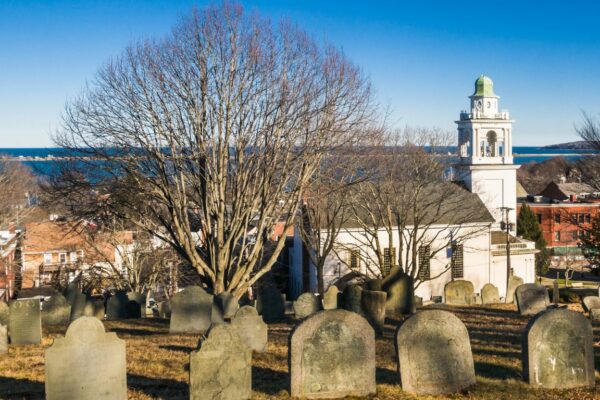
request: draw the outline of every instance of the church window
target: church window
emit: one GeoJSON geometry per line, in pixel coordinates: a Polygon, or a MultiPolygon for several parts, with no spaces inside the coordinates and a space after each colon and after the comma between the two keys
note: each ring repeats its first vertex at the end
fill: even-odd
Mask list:
{"type": "Polygon", "coordinates": [[[384,251],[384,257],[383,264],[382,275],[385,276],[389,275],[391,268],[391,267],[394,263],[393,257],[395,257],[395,248],[393,247],[391,248],[385,248],[384,251]]]}
{"type": "Polygon", "coordinates": [[[464,267],[463,244],[452,243],[451,269],[452,279],[459,279],[464,277],[464,267]]]}
{"type": "Polygon", "coordinates": [[[425,281],[431,279],[430,268],[431,261],[430,256],[431,258],[430,251],[430,246],[426,245],[421,245],[423,246],[419,246],[418,255],[418,264],[419,268],[418,273],[418,280],[425,281]]]}
{"type": "Polygon", "coordinates": [[[360,254],[358,249],[354,249],[349,251],[348,264],[351,269],[358,269],[360,265],[360,254]]]}

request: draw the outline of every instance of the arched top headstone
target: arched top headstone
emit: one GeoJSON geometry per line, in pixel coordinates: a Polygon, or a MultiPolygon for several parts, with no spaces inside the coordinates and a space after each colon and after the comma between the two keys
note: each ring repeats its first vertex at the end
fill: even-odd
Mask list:
{"type": "Polygon", "coordinates": [[[491,283],[487,283],[482,287],[481,292],[481,298],[483,304],[495,304],[500,302],[499,291],[497,287],[491,283]]]}
{"type": "Polygon", "coordinates": [[[593,309],[600,309],[600,297],[598,296],[585,296],[582,301],[582,305],[585,311],[588,312],[593,309]]]}
{"type": "Polygon", "coordinates": [[[247,305],[239,308],[236,313],[234,317],[234,318],[250,316],[259,316],[258,312],[255,307],[247,305]]]}
{"type": "Polygon", "coordinates": [[[89,316],[84,316],[77,319],[70,324],[65,334],[65,338],[69,340],[83,342],[81,343],[98,342],[105,334],[105,329],[103,323],[97,318],[89,316]]]}
{"type": "Polygon", "coordinates": [[[306,292],[308,293],[302,293],[293,304],[293,308],[296,318],[300,319],[305,318],[321,310],[321,303],[319,297],[312,293],[306,292]]]}
{"type": "Polygon", "coordinates": [[[535,283],[529,283],[518,286],[515,291],[515,296],[519,312],[522,315],[534,315],[547,309],[547,307],[550,303],[548,291],[546,287],[535,283]]]}
{"type": "Polygon", "coordinates": [[[524,281],[521,277],[514,275],[513,275],[509,277],[507,294],[506,295],[505,299],[505,303],[509,303],[509,304],[514,302],[514,296],[516,288],[524,283],[524,281]]]}
{"type": "Polygon", "coordinates": [[[474,298],[474,288],[472,282],[465,280],[457,280],[446,283],[444,289],[445,303],[451,305],[469,305],[473,304],[474,298]]]}

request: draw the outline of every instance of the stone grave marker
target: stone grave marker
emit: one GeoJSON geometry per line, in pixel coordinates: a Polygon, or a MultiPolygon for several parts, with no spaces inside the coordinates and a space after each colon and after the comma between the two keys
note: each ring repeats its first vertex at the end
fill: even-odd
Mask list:
{"type": "Polygon", "coordinates": [[[513,275],[509,277],[508,288],[507,293],[505,299],[505,303],[511,304],[510,303],[515,303],[514,296],[516,288],[524,283],[523,279],[515,275],[513,275]]]}
{"type": "Polygon", "coordinates": [[[269,323],[279,321],[283,319],[285,315],[285,305],[283,296],[275,287],[265,287],[260,290],[259,296],[258,307],[257,307],[265,322],[269,323]]]}
{"type": "Polygon", "coordinates": [[[237,300],[233,295],[228,292],[223,292],[216,296],[215,297],[215,301],[221,312],[224,318],[225,319],[229,320],[234,317],[239,308],[239,304],[237,300]]]}
{"type": "Polygon", "coordinates": [[[8,352],[8,327],[5,325],[0,324],[0,355],[5,354],[8,352]]]}
{"type": "Polygon", "coordinates": [[[322,302],[323,308],[324,310],[337,309],[338,307],[338,300],[340,292],[336,285],[331,285],[324,294],[322,302]]]}
{"type": "Polygon", "coordinates": [[[10,303],[9,330],[11,344],[40,344],[42,333],[41,324],[41,318],[40,303],[39,299],[30,299],[26,300],[15,300],[10,303]]]}
{"type": "Polygon", "coordinates": [[[106,316],[108,320],[119,320],[128,318],[128,307],[129,299],[125,291],[118,291],[109,298],[107,305],[106,312],[106,316]]]}
{"type": "Polygon", "coordinates": [[[385,320],[386,306],[387,293],[382,291],[363,290],[361,298],[361,307],[364,316],[373,328],[377,335],[382,335],[383,333],[385,320]]]}
{"type": "Polygon", "coordinates": [[[56,338],[53,344],[45,352],[46,379],[45,387],[47,400],[64,400],[127,399],[126,368],[126,358],[125,341],[118,338],[114,332],[106,333],[102,322],[94,317],[83,316],[71,323],[64,338],[56,338]]]}
{"type": "Polygon", "coordinates": [[[598,296],[587,296],[583,298],[582,302],[582,306],[584,309],[584,311],[588,312],[593,309],[600,309],[600,297],[598,296]]]}
{"type": "Polygon", "coordinates": [[[236,313],[231,322],[231,326],[235,331],[245,345],[254,351],[261,352],[265,351],[268,338],[268,327],[267,325],[254,307],[250,306],[242,306],[236,313]]]}
{"type": "Polygon", "coordinates": [[[547,309],[547,307],[550,303],[547,288],[541,285],[532,283],[530,284],[524,284],[519,286],[515,291],[515,297],[520,315],[534,315],[547,309]]]}
{"type": "Polygon", "coordinates": [[[595,383],[595,376],[592,327],[590,323],[581,313],[562,308],[539,313],[529,323],[523,335],[522,354],[524,379],[531,385],[542,388],[555,389],[566,389],[580,387],[593,387],[595,383]]]}
{"type": "Polygon", "coordinates": [[[470,305],[474,303],[474,289],[473,285],[470,281],[464,280],[457,280],[446,283],[444,289],[445,303],[449,305],[460,305],[458,306],[470,305]]]}
{"type": "Polygon", "coordinates": [[[499,292],[498,288],[494,285],[489,282],[482,287],[481,292],[481,298],[484,305],[500,303],[500,299],[499,292]]]}
{"type": "Polygon", "coordinates": [[[170,333],[205,333],[209,328],[212,322],[213,296],[209,294],[202,288],[198,286],[187,286],[184,290],[173,295],[170,301],[171,306],[170,333]]]}
{"type": "Polygon", "coordinates": [[[84,315],[86,302],[88,301],[87,295],[81,292],[72,292],[68,294],[71,296],[67,300],[71,306],[70,322],[80,317],[84,315]]]}
{"type": "Polygon", "coordinates": [[[364,283],[364,289],[372,291],[383,291],[383,280],[381,279],[371,279],[364,283]]]}
{"type": "Polygon", "coordinates": [[[163,318],[168,319],[171,317],[171,313],[170,302],[168,301],[163,301],[158,303],[158,313],[160,318],[163,318]]]}
{"type": "Polygon", "coordinates": [[[0,301],[0,325],[8,325],[9,317],[9,307],[7,303],[0,301]]]}
{"type": "Polygon", "coordinates": [[[126,307],[127,311],[128,318],[140,318],[145,315],[146,305],[146,296],[138,292],[127,292],[127,297],[129,301],[128,302],[126,307]]]}
{"type": "Polygon", "coordinates": [[[343,293],[344,303],[344,307],[346,310],[354,312],[358,314],[362,314],[361,303],[362,293],[362,289],[359,285],[353,284],[354,285],[349,285],[345,288],[343,293]]]}
{"type": "Polygon", "coordinates": [[[600,308],[594,308],[589,311],[589,316],[590,320],[595,321],[599,321],[600,319],[600,308]]]}
{"type": "Polygon", "coordinates": [[[217,324],[210,328],[207,339],[202,341],[200,349],[190,354],[190,400],[218,400],[249,399],[252,394],[252,352],[240,339],[232,326],[227,324],[217,324]]]}
{"type": "Polygon", "coordinates": [[[391,270],[389,275],[383,280],[382,286],[382,290],[387,293],[386,315],[393,316],[404,315],[414,313],[416,309],[414,302],[414,290],[413,279],[398,266],[394,266],[391,270]]]}
{"type": "Polygon", "coordinates": [[[95,299],[89,298],[86,302],[84,309],[84,316],[94,317],[100,320],[103,320],[105,314],[104,303],[102,299],[95,299]]]}
{"type": "Polygon", "coordinates": [[[476,383],[474,364],[468,332],[461,320],[452,313],[447,311],[434,309],[421,311],[407,319],[399,328],[396,335],[396,342],[402,390],[420,395],[438,395],[458,392],[476,383]]]}
{"type": "Polygon", "coordinates": [[[301,294],[293,304],[294,313],[296,319],[302,319],[307,317],[321,310],[321,301],[318,296],[312,293],[307,292],[301,294]]]}
{"type": "Polygon", "coordinates": [[[68,324],[70,320],[71,306],[63,295],[59,294],[55,294],[42,303],[42,307],[41,316],[43,325],[53,325],[68,324]]]}
{"type": "Polygon", "coordinates": [[[375,337],[373,329],[365,319],[356,313],[344,310],[326,310],[310,316],[295,328],[290,338],[289,355],[291,387],[291,396],[313,399],[320,398],[341,398],[345,396],[368,396],[376,392],[375,375],[375,337]]]}

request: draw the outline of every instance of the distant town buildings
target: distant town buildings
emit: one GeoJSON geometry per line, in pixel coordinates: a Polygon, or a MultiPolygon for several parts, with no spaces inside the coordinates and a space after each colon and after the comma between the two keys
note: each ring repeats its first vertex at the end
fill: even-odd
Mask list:
{"type": "Polygon", "coordinates": [[[19,233],[16,229],[14,224],[10,224],[9,229],[0,231],[0,301],[6,301],[11,298],[15,293],[17,285],[16,279],[18,270],[18,263],[16,262],[18,246],[19,233]]]}

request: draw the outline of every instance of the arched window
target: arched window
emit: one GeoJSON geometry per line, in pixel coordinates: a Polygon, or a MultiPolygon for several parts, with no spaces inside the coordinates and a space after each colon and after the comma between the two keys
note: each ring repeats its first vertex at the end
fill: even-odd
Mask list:
{"type": "Polygon", "coordinates": [[[496,157],[497,155],[496,145],[497,141],[497,135],[495,131],[489,131],[487,134],[488,150],[487,148],[486,154],[487,156],[496,157]]]}

